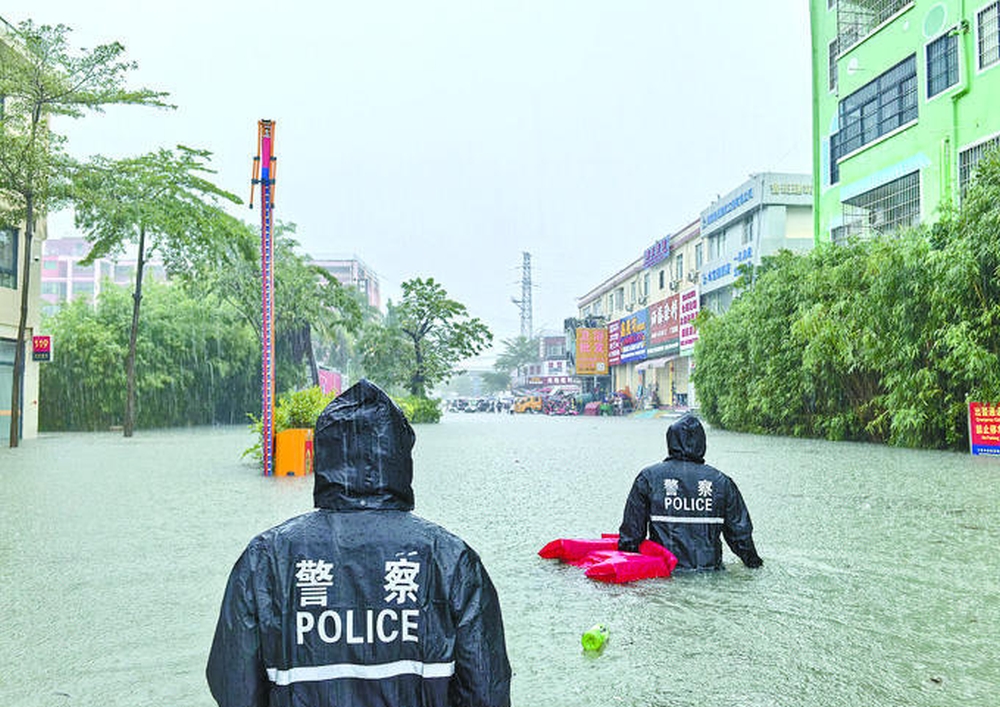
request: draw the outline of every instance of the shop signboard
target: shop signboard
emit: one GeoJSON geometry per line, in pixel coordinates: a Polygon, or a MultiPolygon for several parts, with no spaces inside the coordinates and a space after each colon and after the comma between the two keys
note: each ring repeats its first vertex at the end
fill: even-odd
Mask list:
{"type": "Polygon", "coordinates": [[[699,312],[699,296],[696,288],[691,288],[681,293],[679,297],[680,346],[681,350],[692,347],[698,339],[698,334],[693,323],[699,312]]]}
{"type": "Polygon", "coordinates": [[[608,330],[603,327],[598,328],[576,328],[576,375],[608,375],[608,330]]]}
{"type": "Polygon", "coordinates": [[[620,365],[620,338],[621,320],[616,320],[608,324],[608,360],[609,366],[613,366],[620,365]]]}
{"type": "Polygon", "coordinates": [[[1000,456],[1000,403],[991,404],[978,402],[970,402],[968,419],[970,443],[970,450],[973,455],[981,455],[1000,456]]]}
{"type": "Polygon", "coordinates": [[[648,308],[649,314],[649,334],[647,344],[647,357],[652,358],[673,355],[679,352],[680,318],[680,294],[673,294],[665,299],[653,304],[648,308]]]}
{"type": "Polygon", "coordinates": [[[648,310],[644,308],[631,315],[620,320],[621,324],[619,337],[620,359],[621,363],[641,361],[647,359],[646,343],[648,327],[648,310]]]}
{"type": "Polygon", "coordinates": [[[36,362],[46,362],[51,361],[52,351],[52,343],[51,336],[47,335],[37,335],[32,337],[32,360],[36,362]]]}

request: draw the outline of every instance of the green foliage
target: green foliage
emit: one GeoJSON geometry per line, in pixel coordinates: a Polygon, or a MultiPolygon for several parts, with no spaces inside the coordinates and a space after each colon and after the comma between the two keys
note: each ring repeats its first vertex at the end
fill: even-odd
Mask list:
{"type": "Polygon", "coordinates": [[[432,278],[416,279],[402,283],[403,297],[398,305],[389,302],[387,315],[383,322],[371,322],[366,326],[361,345],[362,359],[366,374],[373,382],[390,391],[405,389],[413,396],[426,397],[427,391],[460,372],[458,364],[484,350],[492,340],[492,334],[484,323],[475,317],[470,318],[465,305],[449,298],[443,287],[432,278]]]}
{"type": "MultiPolygon", "coordinates": [[[[249,412],[259,408],[259,351],[251,331],[232,310],[213,298],[195,299],[179,287],[153,283],[146,289],[146,315],[137,337],[137,425],[144,428],[212,424],[239,424],[249,412]]],[[[44,430],[106,430],[112,425],[122,425],[125,396],[125,367],[132,299],[127,289],[106,283],[95,309],[82,300],[72,301],[44,322],[43,329],[54,336],[54,359],[40,367],[40,427],[44,430]]]]}
{"type": "Polygon", "coordinates": [[[737,430],[882,442],[909,447],[962,449],[967,443],[966,418],[968,401],[1000,401],[1000,232],[1000,160],[995,152],[984,158],[960,210],[949,210],[935,227],[909,230],[841,246],[825,245],[802,257],[785,252],[767,260],[755,271],[752,284],[723,316],[700,315],[694,379],[705,416],[712,424],[737,430]]]}
{"type": "MultiPolygon", "coordinates": [[[[298,244],[293,238],[295,225],[278,222],[274,230],[274,284],[276,383],[279,390],[293,390],[316,382],[302,362],[308,358],[313,348],[341,353],[339,360],[326,361],[345,370],[349,361],[353,335],[362,325],[363,307],[358,295],[325,270],[308,262],[307,258],[298,252],[298,244]]],[[[213,240],[209,257],[192,264],[182,275],[194,290],[215,293],[232,306],[261,338],[260,234],[256,227],[228,217],[220,223],[224,236],[213,240]]]]}
{"type": "MultiPolygon", "coordinates": [[[[145,89],[130,89],[125,86],[126,75],[136,67],[134,63],[123,61],[124,47],[117,42],[75,52],[70,50],[68,40],[69,28],[63,26],[34,25],[30,20],[0,38],[0,96],[3,100],[3,111],[0,117],[0,225],[15,225],[24,222],[24,252],[31,254],[36,220],[65,203],[69,173],[75,165],[64,150],[65,138],[51,130],[52,118],[59,115],[78,119],[88,111],[101,112],[106,106],[127,104],[167,107],[163,100],[166,94],[145,89]]],[[[31,273],[30,258],[25,257],[20,283],[21,298],[11,395],[10,447],[16,447],[19,439],[23,361],[26,338],[31,273]]]]}
{"type": "MultiPolygon", "coordinates": [[[[274,410],[273,435],[289,429],[313,429],[319,416],[326,407],[337,395],[335,391],[325,395],[319,385],[300,390],[287,392],[278,396],[274,410]]],[[[262,461],[262,447],[263,425],[260,415],[250,415],[251,422],[250,428],[255,444],[243,452],[244,457],[249,456],[258,461],[262,461]]]]}
{"type": "Polygon", "coordinates": [[[522,335],[511,339],[506,339],[502,341],[504,348],[498,355],[494,367],[497,372],[504,373],[509,376],[512,372],[520,371],[522,367],[539,361],[541,343],[539,337],[528,338],[522,335]]]}
{"type": "Polygon", "coordinates": [[[407,419],[412,424],[429,423],[439,423],[441,414],[440,400],[436,399],[417,396],[409,396],[394,399],[403,412],[407,419]]]}

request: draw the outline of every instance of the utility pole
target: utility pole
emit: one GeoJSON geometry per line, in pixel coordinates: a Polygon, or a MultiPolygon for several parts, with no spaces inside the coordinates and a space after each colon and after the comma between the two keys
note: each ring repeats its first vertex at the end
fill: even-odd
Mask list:
{"type": "Polygon", "coordinates": [[[522,291],[520,300],[512,298],[512,302],[518,306],[520,310],[520,318],[521,336],[529,340],[533,337],[532,316],[532,296],[531,292],[532,288],[531,275],[531,254],[523,251],[522,277],[521,281],[522,291]]]}

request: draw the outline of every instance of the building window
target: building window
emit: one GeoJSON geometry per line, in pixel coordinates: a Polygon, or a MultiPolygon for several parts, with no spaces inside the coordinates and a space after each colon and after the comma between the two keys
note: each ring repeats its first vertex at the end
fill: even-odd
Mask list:
{"type": "Polygon", "coordinates": [[[835,93],[837,89],[837,60],[838,52],[838,41],[836,38],[829,43],[828,54],[828,88],[831,93],[835,93]]]}
{"type": "Polygon", "coordinates": [[[679,280],[683,280],[683,274],[684,266],[683,253],[678,253],[675,260],[675,274],[674,279],[679,280]]]}
{"type": "Polygon", "coordinates": [[[916,56],[912,55],[839,102],[839,131],[831,136],[831,182],[835,183],[839,178],[838,160],[850,153],[902,126],[918,118],[917,102],[916,56]]]}
{"type": "Polygon", "coordinates": [[[842,51],[846,51],[854,45],[860,42],[894,15],[909,5],[913,4],[914,0],[846,0],[837,4],[837,24],[839,45],[842,51]]]}
{"type": "Polygon", "coordinates": [[[754,238],[753,229],[753,218],[749,218],[743,222],[741,242],[744,245],[752,243],[754,238]]]}
{"type": "Polygon", "coordinates": [[[920,219],[920,195],[919,172],[913,172],[848,200],[843,203],[843,226],[834,230],[833,239],[838,242],[852,235],[867,237],[880,235],[896,229],[916,225],[920,219]]]}
{"type": "Polygon", "coordinates": [[[616,309],[620,310],[624,308],[624,289],[625,288],[621,287],[616,290],[615,296],[616,302],[615,301],[616,309]]]}
{"type": "Polygon", "coordinates": [[[19,233],[16,229],[0,229],[0,287],[17,289],[17,256],[19,233]]]}
{"type": "Polygon", "coordinates": [[[659,283],[659,289],[662,290],[665,285],[665,274],[664,269],[660,269],[658,277],[659,283]]]}
{"type": "Polygon", "coordinates": [[[950,34],[946,34],[927,45],[926,50],[927,72],[927,96],[930,98],[937,95],[958,82],[958,37],[950,34]]]}
{"type": "Polygon", "coordinates": [[[977,14],[978,44],[978,60],[980,69],[987,67],[1000,62],[1000,2],[995,2],[980,10],[977,14]]]}
{"type": "Polygon", "coordinates": [[[986,152],[992,149],[1000,149],[1000,135],[999,135],[961,151],[959,155],[959,193],[964,196],[970,181],[974,176],[976,167],[986,152]]]}
{"type": "Polygon", "coordinates": [[[704,261],[703,250],[703,244],[699,243],[695,245],[695,266],[696,270],[700,270],[702,266],[704,261]]]}

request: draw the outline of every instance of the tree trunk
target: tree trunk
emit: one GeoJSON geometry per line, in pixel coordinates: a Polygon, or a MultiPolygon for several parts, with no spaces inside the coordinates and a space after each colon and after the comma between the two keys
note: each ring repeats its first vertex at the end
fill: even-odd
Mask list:
{"type": "Polygon", "coordinates": [[[307,359],[309,367],[312,384],[314,386],[319,386],[320,382],[319,383],[318,367],[313,349],[313,345],[311,337],[311,324],[306,322],[304,331],[307,359]]]}
{"type": "Polygon", "coordinates": [[[133,307],[128,354],[126,364],[127,386],[127,393],[123,429],[124,437],[133,437],[135,425],[135,365],[140,306],[142,295],[142,290],[144,263],[144,252],[145,230],[144,226],[140,226],[137,260],[135,288],[133,295],[133,307]]]}
{"type": "Polygon", "coordinates": [[[411,377],[409,389],[412,396],[419,397],[425,397],[425,378],[423,374],[423,357],[421,348],[419,342],[414,340],[414,357],[415,365],[414,372],[411,377]]]}
{"type": "Polygon", "coordinates": [[[12,381],[11,409],[9,447],[16,448],[19,444],[21,423],[22,393],[24,379],[27,320],[28,314],[31,265],[32,260],[31,256],[34,224],[34,202],[33,195],[30,191],[26,196],[25,246],[23,256],[22,274],[20,283],[21,291],[21,302],[12,381]]]}

